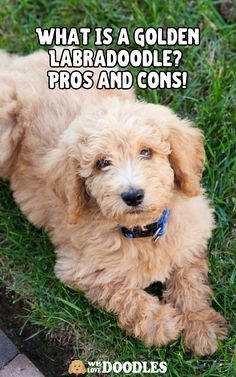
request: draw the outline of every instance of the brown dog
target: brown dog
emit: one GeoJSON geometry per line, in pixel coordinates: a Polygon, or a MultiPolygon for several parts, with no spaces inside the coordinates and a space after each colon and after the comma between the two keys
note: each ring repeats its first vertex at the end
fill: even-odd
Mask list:
{"type": "Polygon", "coordinates": [[[207,280],[208,267],[205,252],[213,225],[212,211],[200,186],[204,157],[201,132],[192,126],[189,121],[180,119],[169,109],[163,106],[143,103],[135,99],[133,91],[113,90],[48,90],[47,85],[47,53],[38,52],[26,57],[11,56],[1,52],[0,97],[0,176],[10,180],[15,200],[32,223],[47,230],[56,247],[57,259],[55,270],[59,279],[66,284],[80,288],[89,299],[116,313],[121,327],[151,346],[162,346],[179,337],[182,330],[187,350],[191,349],[196,355],[212,354],[217,348],[217,340],[225,337],[224,319],[210,307],[211,293],[207,280]],[[147,293],[143,290],[156,280],[165,283],[164,299],[161,303],[157,298],[147,293]]]}

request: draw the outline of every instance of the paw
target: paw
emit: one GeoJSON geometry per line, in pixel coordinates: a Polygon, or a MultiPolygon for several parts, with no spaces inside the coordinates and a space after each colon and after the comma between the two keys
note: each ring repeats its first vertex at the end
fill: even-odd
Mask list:
{"type": "Polygon", "coordinates": [[[225,321],[223,317],[212,309],[207,309],[198,312],[186,314],[184,319],[185,325],[185,331],[184,335],[185,339],[185,345],[186,349],[193,351],[194,354],[198,356],[209,355],[213,354],[217,350],[218,346],[218,340],[223,340],[226,336],[226,332],[225,321]]]}
{"type": "Polygon", "coordinates": [[[167,304],[165,305],[161,305],[151,320],[150,321],[150,317],[144,319],[135,326],[134,331],[135,336],[142,339],[146,345],[150,346],[154,346],[158,347],[166,345],[170,342],[178,339],[183,328],[182,314],[180,316],[176,310],[167,304]]]}

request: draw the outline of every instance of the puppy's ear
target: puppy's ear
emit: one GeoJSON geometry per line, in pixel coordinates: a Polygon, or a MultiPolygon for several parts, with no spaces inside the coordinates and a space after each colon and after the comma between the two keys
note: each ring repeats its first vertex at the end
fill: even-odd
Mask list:
{"type": "Polygon", "coordinates": [[[171,149],[171,153],[169,157],[170,161],[175,173],[176,183],[185,194],[191,197],[200,194],[200,181],[202,174],[205,155],[203,144],[203,136],[201,130],[192,127],[191,122],[177,118],[177,121],[169,125],[169,141],[171,149]]]}
{"type": "Polygon", "coordinates": [[[78,160],[73,157],[69,156],[69,154],[62,144],[59,144],[59,146],[50,152],[44,160],[44,178],[56,196],[62,201],[66,208],[68,216],[68,222],[71,224],[77,224],[85,208],[85,205],[88,200],[88,196],[86,192],[83,179],[78,175],[79,164],[78,160]]]}

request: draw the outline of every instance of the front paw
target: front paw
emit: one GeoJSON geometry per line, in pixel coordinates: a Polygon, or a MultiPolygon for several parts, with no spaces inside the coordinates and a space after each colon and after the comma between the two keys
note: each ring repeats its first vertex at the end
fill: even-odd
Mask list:
{"type": "Polygon", "coordinates": [[[185,345],[186,349],[192,350],[194,354],[198,356],[209,355],[213,354],[217,350],[218,346],[218,340],[222,340],[226,338],[226,333],[225,321],[223,317],[213,309],[210,308],[203,310],[186,314],[184,318],[185,326],[184,336],[185,338],[185,345]]]}
{"type": "Polygon", "coordinates": [[[182,314],[180,316],[176,310],[167,304],[160,306],[155,314],[152,319],[148,318],[149,317],[144,318],[134,326],[134,335],[138,338],[142,339],[146,345],[150,346],[154,346],[158,347],[166,345],[170,342],[178,339],[183,328],[182,314]]]}

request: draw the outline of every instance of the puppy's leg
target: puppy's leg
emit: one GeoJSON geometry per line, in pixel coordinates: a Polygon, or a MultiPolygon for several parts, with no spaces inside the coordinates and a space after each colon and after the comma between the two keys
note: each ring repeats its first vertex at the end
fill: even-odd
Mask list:
{"type": "Polygon", "coordinates": [[[9,178],[11,174],[11,170],[14,164],[14,160],[16,156],[20,138],[23,134],[23,130],[17,123],[17,115],[19,110],[19,106],[16,97],[15,86],[12,80],[5,76],[0,76],[0,139],[0,178],[9,178]]]}
{"type": "Polygon", "coordinates": [[[125,286],[125,276],[107,283],[107,274],[103,269],[91,272],[88,274],[84,272],[82,276],[83,267],[77,258],[75,253],[70,250],[57,249],[58,256],[55,268],[55,272],[57,276],[64,284],[78,288],[85,293],[86,297],[91,301],[118,315],[118,321],[121,328],[126,330],[133,335],[142,340],[149,346],[160,346],[168,344],[169,342],[178,338],[183,328],[182,321],[182,316],[169,304],[164,305],[159,302],[158,298],[153,296],[138,288],[125,286]]]}
{"type": "Polygon", "coordinates": [[[224,326],[225,321],[223,317],[210,307],[211,299],[211,290],[208,284],[207,276],[208,268],[205,256],[203,256],[198,258],[193,264],[187,264],[181,268],[176,269],[172,274],[166,286],[166,290],[164,296],[165,301],[172,304],[180,313],[183,313],[185,342],[186,348],[192,350],[197,355],[205,355],[214,353],[217,348],[217,338],[223,340],[226,335],[226,330],[224,326]]]}
{"type": "Polygon", "coordinates": [[[168,344],[169,342],[178,338],[182,329],[181,316],[178,315],[176,310],[169,305],[161,305],[158,298],[154,297],[142,290],[138,288],[123,287],[119,284],[106,284],[106,285],[94,287],[85,291],[87,297],[94,302],[95,302],[118,315],[119,326],[143,341],[150,346],[162,346],[168,344]]]}

